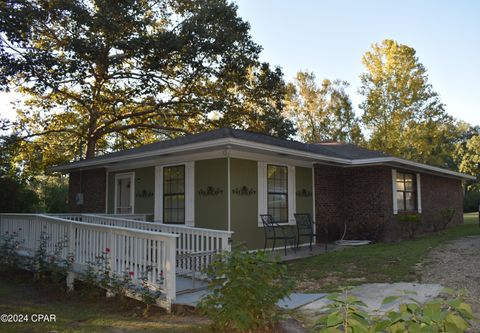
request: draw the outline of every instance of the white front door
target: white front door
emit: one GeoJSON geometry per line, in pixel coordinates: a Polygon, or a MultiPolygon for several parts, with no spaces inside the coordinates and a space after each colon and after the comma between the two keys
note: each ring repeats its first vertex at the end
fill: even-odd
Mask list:
{"type": "Polygon", "coordinates": [[[117,174],[115,177],[115,214],[133,214],[134,196],[134,176],[132,172],[127,174],[117,174]]]}

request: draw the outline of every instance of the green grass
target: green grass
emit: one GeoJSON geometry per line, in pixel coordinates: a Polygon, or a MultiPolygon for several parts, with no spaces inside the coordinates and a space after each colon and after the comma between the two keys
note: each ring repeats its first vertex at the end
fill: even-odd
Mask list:
{"type": "Polygon", "coordinates": [[[208,323],[203,319],[190,313],[183,315],[169,315],[159,309],[153,309],[147,319],[142,316],[143,306],[139,302],[129,301],[120,304],[118,299],[107,299],[103,297],[86,297],[77,292],[69,294],[56,290],[51,287],[40,286],[32,282],[32,273],[2,272],[0,276],[0,314],[56,314],[57,323],[22,323],[12,324],[0,323],[0,332],[4,333],[13,332],[47,332],[56,331],[64,333],[91,333],[110,332],[115,333],[154,332],[162,333],[167,332],[177,333],[196,332],[206,332],[208,323]]]}
{"type": "Polygon", "coordinates": [[[404,282],[415,281],[418,277],[415,272],[415,266],[430,250],[444,242],[471,235],[479,235],[478,213],[469,213],[464,215],[465,224],[415,239],[396,243],[382,243],[361,247],[349,248],[341,251],[324,254],[304,259],[289,262],[289,270],[297,282],[297,290],[313,292],[337,290],[340,286],[351,286],[364,283],[385,282],[404,282]]]}

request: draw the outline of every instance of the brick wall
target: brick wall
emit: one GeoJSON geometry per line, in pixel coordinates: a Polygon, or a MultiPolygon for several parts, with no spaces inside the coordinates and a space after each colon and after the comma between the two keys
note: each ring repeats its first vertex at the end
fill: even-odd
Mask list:
{"type": "Polygon", "coordinates": [[[433,219],[438,217],[439,211],[445,208],[455,208],[455,215],[451,224],[456,225],[463,223],[463,189],[460,180],[442,177],[426,174],[422,174],[421,177],[422,213],[424,223],[430,225],[433,219]]]}
{"type": "Polygon", "coordinates": [[[103,168],[71,172],[69,176],[69,211],[73,213],[105,213],[106,191],[106,170],[103,168]],[[77,205],[75,199],[76,193],[83,193],[84,199],[83,205],[77,205]]]}
{"type": "MultiPolygon", "coordinates": [[[[400,239],[404,236],[398,225],[397,217],[393,213],[391,168],[386,166],[372,166],[345,168],[316,164],[315,169],[315,196],[316,218],[317,223],[324,223],[328,225],[330,241],[338,239],[342,236],[345,222],[347,226],[347,238],[354,239],[364,239],[393,241],[400,239]]],[[[423,229],[418,232],[428,232],[432,230],[432,222],[439,217],[439,212],[445,208],[454,208],[456,212],[452,225],[463,223],[462,210],[463,193],[461,181],[453,179],[425,174],[421,174],[422,218],[423,229]]]]}

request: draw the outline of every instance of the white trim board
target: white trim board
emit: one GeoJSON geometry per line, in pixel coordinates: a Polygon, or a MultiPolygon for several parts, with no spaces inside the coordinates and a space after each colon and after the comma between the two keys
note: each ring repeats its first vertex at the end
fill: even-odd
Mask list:
{"type": "Polygon", "coordinates": [[[132,162],[125,164],[107,167],[107,172],[113,172],[125,170],[130,170],[136,168],[148,167],[167,164],[181,164],[190,161],[204,160],[222,158],[228,158],[226,157],[257,161],[264,161],[274,163],[286,164],[304,167],[312,168],[313,162],[292,159],[279,156],[272,156],[251,152],[229,149],[218,149],[220,150],[177,156],[171,156],[159,159],[144,161],[132,162]]]}
{"type": "Polygon", "coordinates": [[[287,167],[288,172],[287,179],[288,216],[288,223],[283,223],[280,225],[294,225],[296,224],[294,216],[296,212],[296,187],[295,166],[293,165],[281,164],[273,162],[269,162],[257,161],[258,173],[258,215],[258,227],[264,227],[260,217],[261,214],[268,214],[267,181],[267,165],[277,165],[287,167]]]}
{"type": "Polygon", "coordinates": [[[232,138],[222,138],[208,141],[189,144],[154,150],[146,152],[141,152],[118,156],[114,156],[102,159],[85,160],[80,162],[75,162],[75,166],[63,165],[51,168],[50,171],[55,171],[60,172],[87,167],[98,166],[105,166],[111,163],[117,162],[128,161],[134,159],[151,158],[151,157],[159,159],[163,155],[167,160],[169,154],[178,153],[186,154],[203,149],[224,149],[228,147],[235,149],[235,147],[245,150],[254,150],[261,154],[271,153],[272,154],[279,154],[292,159],[302,158],[307,161],[314,162],[332,162],[347,166],[356,166],[372,164],[395,163],[413,167],[459,178],[471,180],[475,180],[477,177],[441,168],[390,156],[385,157],[361,159],[351,160],[353,159],[333,157],[321,154],[281,147],[247,140],[232,138]]]}
{"type": "MultiPolygon", "coordinates": [[[[396,181],[397,175],[397,169],[392,168],[392,185],[393,203],[392,201],[393,213],[394,215],[398,215],[399,210],[398,209],[398,204],[396,196],[397,194],[397,185],[396,181]]],[[[419,173],[411,173],[416,176],[417,196],[417,211],[419,214],[422,213],[421,192],[421,174],[419,173]]],[[[403,171],[399,171],[402,172],[403,174],[403,171]]]]}

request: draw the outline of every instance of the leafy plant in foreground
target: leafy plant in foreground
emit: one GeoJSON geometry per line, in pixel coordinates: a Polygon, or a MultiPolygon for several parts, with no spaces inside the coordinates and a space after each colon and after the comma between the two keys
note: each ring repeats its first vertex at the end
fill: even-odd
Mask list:
{"type": "Polygon", "coordinates": [[[217,255],[206,271],[211,280],[209,286],[211,292],[202,299],[199,305],[199,309],[201,313],[211,319],[216,330],[231,330],[244,331],[266,326],[273,323],[277,319],[276,302],[289,295],[293,287],[293,281],[287,276],[287,267],[263,251],[252,253],[235,249],[230,252],[225,252],[217,255]]]}
{"type": "MultiPolygon", "coordinates": [[[[333,294],[328,298],[333,302],[327,306],[326,312],[316,323],[313,331],[325,333],[398,333],[438,333],[442,332],[459,333],[465,332],[471,326],[469,320],[474,319],[470,305],[464,302],[462,295],[455,295],[450,291],[446,290],[451,298],[437,298],[425,304],[420,303],[412,298],[407,303],[399,305],[398,311],[390,311],[382,316],[370,315],[361,309],[367,306],[356,297],[350,294],[347,288],[342,294],[333,294]]],[[[383,305],[396,301],[400,296],[389,296],[383,300],[383,305]]]]}

